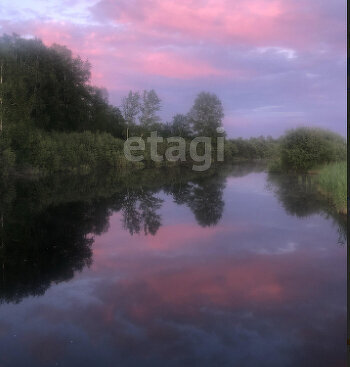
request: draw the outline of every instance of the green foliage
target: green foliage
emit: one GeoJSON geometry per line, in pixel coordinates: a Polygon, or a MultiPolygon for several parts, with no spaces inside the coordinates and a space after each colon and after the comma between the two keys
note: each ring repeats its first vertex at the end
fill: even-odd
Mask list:
{"type": "Polygon", "coordinates": [[[6,35],[0,37],[0,62],[2,66],[3,81],[1,87],[1,92],[3,99],[3,125],[10,128],[20,123],[27,129],[32,128],[37,128],[49,131],[102,131],[111,133],[116,137],[121,137],[125,124],[120,112],[117,108],[109,105],[106,92],[90,85],[90,64],[79,57],[73,57],[72,52],[64,46],[54,45],[50,47],[45,46],[40,39],[24,39],[14,35],[10,36],[6,35]]]}
{"type": "Polygon", "coordinates": [[[178,136],[186,138],[190,138],[193,134],[192,130],[191,129],[190,122],[188,116],[181,114],[177,114],[173,117],[170,129],[170,134],[174,136],[178,136]]]}
{"type": "Polygon", "coordinates": [[[125,120],[128,124],[136,124],[136,117],[139,113],[140,111],[141,101],[141,97],[139,92],[134,92],[130,90],[127,96],[122,98],[122,102],[121,107],[122,113],[125,120]]]}
{"type": "Polygon", "coordinates": [[[35,167],[44,172],[69,171],[87,172],[98,167],[105,167],[118,168],[130,166],[132,164],[124,158],[123,149],[123,141],[115,138],[109,134],[105,133],[96,134],[88,131],[81,133],[74,132],[70,133],[65,133],[55,132],[49,133],[38,130],[31,132],[27,138],[21,152],[23,154],[20,163],[25,166],[35,167]]]}
{"type": "Polygon", "coordinates": [[[316,166],[321,164],[344,160],[346,157],[346,143],[344,138],[332,132],[316,128],[310,128],[304,127],[288,131],[281,140],[281,161],[283,168],[290,170],[301,171],[306,171],[316,166]]]}
{"type": "Polygon", "coordinates": [[[206,92],[199,93],[194,102],[194,104],[188,115],[189,120],[196,135],[201,136],[207,136],[205,137],[215,136],[217,133],[216,129],[222,126],[222,120],[224,116],[223,108],[222,103],[218,97],[214,94],[206,92]]]}
{"type": "Polygon", "coordinates": [[[343,161],[330,164],[325,166],[321,169],[317,178],[318,184],[321,189],[325,194],[329,195],[337,210],[342,213],[347,213],[347,162],[343,161]]]}
{"type": "Polygon", "coordinates": [[[271,138],[272,137],[266,137],[261,136],[257,138],[243,139],[242,138],[236,139],[230,139],[226,141],[225,148],[225,156],[228,160],[233,159],[233,160],[238,159],[250,160],[255,159],[269,159],[277,157],[279,153],[279,141],[271,138]]]}
{"type": "Polygon", "coordinates": [[[161,101],[154,90],[146,91],[145,89],[142,96],[142,102],[140,105],[140,110],[141,114],[139,120],[140,118],[140,123],[143,127],[147,129],[151,129],[152,125],[156,124],[160,122],[160,118],[157,114],[161,108],[161,101]]]}

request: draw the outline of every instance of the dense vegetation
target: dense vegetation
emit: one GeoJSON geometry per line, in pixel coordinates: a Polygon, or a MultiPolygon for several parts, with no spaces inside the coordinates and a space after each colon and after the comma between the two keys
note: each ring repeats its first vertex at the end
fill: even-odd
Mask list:
{"type": "Polygon", "coordinates": [[[90,85],[90,64],[78,57],[73,57],[72,52],[65,47],[57,45],[46,47],[39,39],[23,39],[15,35],[11,36],[4,35],[0,40],[0,64],[1,68],[0,83],[1,88],[0,135],[0,162],[2,166],[2,173],[7,173],[13,166],[45,171],[68,170],[92,168],[98,165],[115,165],[120,159],[123,145],[121,139],[124,132],[124,120],[119,109],[109,104],[106,91],[90,85]]]}
{"type": "Polygon", "coordinates": [[[35,128],[47,131],[103,131],[108,132],[115,136],[119,136],[122,132],[123,117],[118,109],[108,104],[106,91],[97,88],[90,85],[90,64],[79,57],[73,57],[72,52],[65,47],[54,44],[50,47],[46,47],[39,39],[23,39],[15,35],[11,36],[0,37],[1,87],[2,108],[1,115],[3,123],[2,128],[13,132],[15,136],[22,131],[35,128]]]}
{"type": "MultiPolygon", "coordinates": [[[[148,137],[151,131],[157,131],[159,136],[166,138],[172,136],[180,136],[188,141],[196,136],[208,136],[214,138],[218,135],[217,128],[221,127],[224,114],[222,103],[215,94],[204,92],[199,93],[190,111],[185,114],[176,114],[170,122],[162,122],[158,114],[162,106],[162,102],[155,91],[131,91],[122,99],[120,108],[110,105],[106,91],[92,86],[90,82],[90,63],[75,56],[66,47],[54,44],[50,47],[45,46],[39,39],[23,39],[16,35],[0,37],[0,96],[1,100],[0,121],[0,158],[1,174],[8,174],[13,168],[33,172],[50,173],[58,171],[85,172],[98,167],[125,167],[131,164],[123,156],[123,143],[128,137],[135,136],[148,137]]],[[[276,153],[277,140],[261,138],[247,140],[239,139],[227,141],[225,152],[227,161],[238,159],[264,159],[272,156],[276,153]]],[[[147,152],[138,166],[155,166],[147,152]]],[[[168,146],[166,142],[159,145],[159,153],[164,154],[168,146]]],[[[212,145],[215,153],[215,138],[212,145]]]]}
{"type": "Polygon", "coordinates": [[[318,165],[332,162],[341,161],[346,159],[346,143],[344,138],[330,131],[314,128],[303,127],[286,132],[281,141],[281,163],[283,168],[299,171],[306,171],[318,165]]]}
{"type": "Polygon", "coordinates": [[[265,160],[274,158],[278,156],[279,152],[279,139],[274,139],[271,137],[266,137],[261,136],[257,138],[244,139],[240,138],[236,139],[230,139],[226,140],[225,147],[225,159],[230,162],[236,159],[243,160],[241,159],[248,160],[263,159],[265,160]]]}
{"type": "Polygon", "coordinates": [[[347,213],[347,165],[345,161],[330,164],[322,167],[318,175],[318,183],[321,190],[328,196],[334,204],[337,210],[342,213],[347,213]]]}

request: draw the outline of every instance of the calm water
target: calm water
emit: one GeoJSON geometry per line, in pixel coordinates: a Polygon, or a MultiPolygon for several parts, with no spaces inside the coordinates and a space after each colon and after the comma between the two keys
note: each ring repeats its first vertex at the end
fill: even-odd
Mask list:
{"type": "Polygon", "coordinates": [[[135,366],[140,367],[289,366],[344,366],[346,358],[346,250],[344,243],[345,224],[317,194],[310,177],[270,176],[258,167],[239,166],[200,175],[181,171],[163,172],[149,171],[119,178],[102,175],[80,179],[59,178],[34,182],[11,182],[1,186],[0,208],[3,221],[0,256],[0,366],[135,366]]]}

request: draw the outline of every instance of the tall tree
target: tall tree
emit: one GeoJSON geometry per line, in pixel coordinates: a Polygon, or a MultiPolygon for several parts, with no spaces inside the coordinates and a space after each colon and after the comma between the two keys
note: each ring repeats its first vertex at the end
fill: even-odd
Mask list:
{"type": "Polygon", "coordinates": [[[216,129],[222,126],[222,120],[224,116],[223,108],[222,103],[218,97],[214,94],[206,92],[200,92],[196,98],[193,106],[190,111],[188,115],[189,120],[192,126],[195,133],[202,136],[212,136],[216,134],[216,129]]]}
{"type": "Polygon", "coordinates": [[[140,92],[134,92],[130,90],[127,96],[122,98],[121,105],[121,111],[127,125],[127,132],[126,136],[128,139],[129,135],[129,128],[136,124],[136,118],[140,111],[141,103],[141,97],[139,93],[140,92]]]}
{"type": "Polygon", "coordinates": [[[124,134],[122,127],[124,121],[119,110],[109,104],[106,94],[103,90],[90,86],[90,63],[74,56],[68,48],[55,44],[50,47],[45,46],[39,39],[23,39],[16,35],[0,37],[0,76],[2,67],[2,83],[0,78],[2,107],[2,118],[6,123],[6,128],[15,127],[17,132],[26,136],[28,128],[37,128],[49,131],[83,131],[87,130],[108,132],[118,137],[124,134]]]}
{"type": "Polygon", "coordinates": [[[141,110],[140,121],[141,125],[148,130],[152,125],[160,122],[160,118],[157,114],[161,109],[161,100],[153,89],[149,91],[144,91],[142,97],[142,103],[140,109],[141,110]]]}

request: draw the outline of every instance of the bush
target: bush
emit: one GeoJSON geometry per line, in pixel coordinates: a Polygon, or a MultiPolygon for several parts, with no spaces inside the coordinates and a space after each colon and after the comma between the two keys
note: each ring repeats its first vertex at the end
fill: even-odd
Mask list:
{"type": "Polygon", "coordinates": [[[290,170],[301,171],[305,171],[321,164],[344,160],[346,157],[346,143],[344,138],[339,135],[329,131],[316,128],[308,128],[304,127],[288,131],[281,140],[281,161],[283,168],[290,170]]]}
{"type": "MultiPolygon", "coordinates": [[[[66,133],[54,132],[50,133],[40,130],[28,131],[27,139],[21,139],[20,159],[17,163],[20,165],[38,169],[43,172],[70,171],[74,171],[87,172],[98,167],[113,168],[129,166],[130,162],[126,161],[123,154],[123,141],[115,138],[107,133],[93,133],[89,131],[81,133],[76,132],[66,133]]],[[[19,141],[15,141],[15,145],[18,145],[19,141]]]]}

